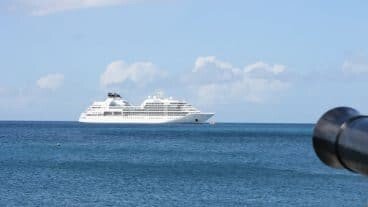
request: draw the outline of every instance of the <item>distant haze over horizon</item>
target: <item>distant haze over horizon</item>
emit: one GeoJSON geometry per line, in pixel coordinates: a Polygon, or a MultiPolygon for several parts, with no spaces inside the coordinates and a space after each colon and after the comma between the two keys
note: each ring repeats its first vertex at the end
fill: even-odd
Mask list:
{"type": "Polygon", "coordinates": [[[104,100],[108,92],[116,92],[132,104],[139,104],[148,96],[160,90],[167,96],[185,100],[204,112],[215,112],[214,121],[219,122],[270,123],[314,123],[325,111],[338,106],[350,106],[368,115],[368,97],[364,94],[368,86],[368,15],[366,11],[368,3],[354,0],[347,2],[295,1],[290,0],[274,1],[253,1],[133,0],[70,0],[66,1],[50,0],[5,0],[0,3],[0,22],[3,28],[0,34],[1,75],[0,88],[0,120],[77,120],[80,113],[94,101],[104,100]]]}

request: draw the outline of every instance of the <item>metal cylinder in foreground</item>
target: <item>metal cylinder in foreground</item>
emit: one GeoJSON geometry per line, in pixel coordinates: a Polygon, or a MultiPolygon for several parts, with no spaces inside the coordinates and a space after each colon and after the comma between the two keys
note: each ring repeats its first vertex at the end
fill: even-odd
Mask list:
{"type": "Polygon", "coordinates": [[[313,138],[313,146],[316,153],[322,162],[334,168],[344,168],[357,173],[368,175],[368,116],[363,116],[355,109],[347,107],[339,107],[330,110],[323,115],[318,121],[314,129],[313,138]]]}

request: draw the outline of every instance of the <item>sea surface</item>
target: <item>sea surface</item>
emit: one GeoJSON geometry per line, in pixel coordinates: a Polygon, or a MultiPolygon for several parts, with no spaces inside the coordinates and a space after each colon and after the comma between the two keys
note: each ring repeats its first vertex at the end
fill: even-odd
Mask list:
{"type": "Polygon", "coordinates": [[[182,206],[325,206],[368,206],[368,178],[342,170],[331,169],[320,162],[313,150],[311,140],[313,125],[291,124],[238,124],[218,123],[214,125],[110,125],[82,124],[75,122],[4,122],[0,123],[0,206],[182,206]]]}

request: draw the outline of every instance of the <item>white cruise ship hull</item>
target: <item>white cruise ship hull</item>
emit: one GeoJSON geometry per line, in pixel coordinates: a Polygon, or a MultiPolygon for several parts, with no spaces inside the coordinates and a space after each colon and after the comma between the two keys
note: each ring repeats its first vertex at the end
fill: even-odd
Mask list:
{"type": "Polygon", "coordinates": [[[86,114],[82,113],[79,119],[79,122],[86,123],[100,123],[123,124],[151,124],[174,123],[206,123],[208,119],[209,119],[215,114],[211,113],[197,113],[189,114],[185,116],[151,116],[147,117],[139,116],[86,116],[86,114]]]}

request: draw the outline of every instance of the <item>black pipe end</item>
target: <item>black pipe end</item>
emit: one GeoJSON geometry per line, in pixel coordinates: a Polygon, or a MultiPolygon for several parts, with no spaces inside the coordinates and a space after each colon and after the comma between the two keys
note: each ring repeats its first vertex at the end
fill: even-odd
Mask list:
{"type": "Polygon", "coordinates": [[[337,137],[340,132],[342,125],[347,121],[352,118],[360,115],[359,111],[349,107],[338,107],[332,109],[328,111],[320,118],[315,126],[313,134],[313,146],[316,153],[320,160],[327,165],[336,168],[344,168],[344,165],[340,161],[336,150],[336,146],[337,137]]]}

